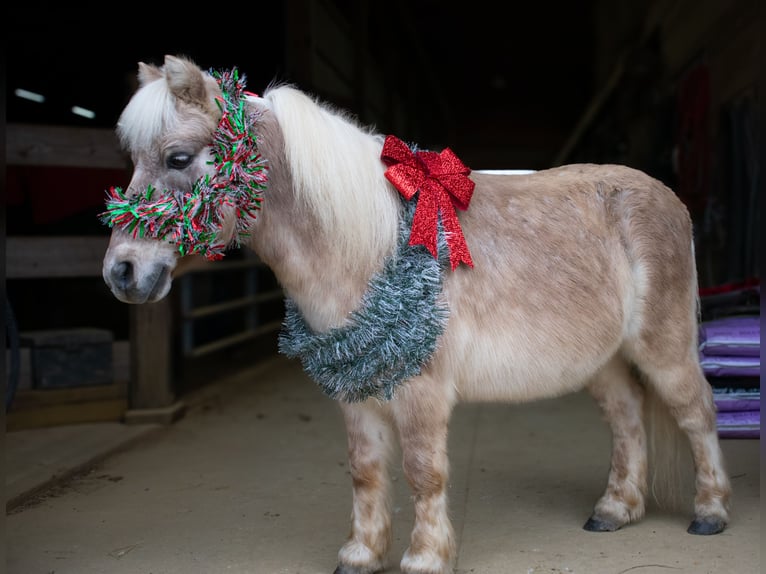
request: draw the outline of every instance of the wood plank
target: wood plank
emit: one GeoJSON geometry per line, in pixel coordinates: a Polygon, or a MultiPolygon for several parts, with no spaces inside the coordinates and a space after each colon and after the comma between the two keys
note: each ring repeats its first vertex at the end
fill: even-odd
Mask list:
{"type": "Polygon", "coordinates": [[[130,157],[121,150],[114,130],[102,128],[88,128],[10,123],[6,127],[6,165],[65,166],[74,167],[97,168],[127,169],[131,167],[130,157]]]}
{"type": "Polygon", "coordinates": [[[262,325],[257,328],[218,339],[212,342],[195,347],[189,352],[189,356],[194,357],[200,357],[205,355],[246,341],[271,332],[279,331],[283,324],[282,320],[276,320],[262,325]]]}
{"type": "Polygon", "coordinates": [[[259,303],[275,300],[281,300],[284,296],[284,292],[280,289],[277,289],[260,293],[209,305],[198,307],[181,314],[183,319],[197,319],[244,307],[251,307],[259,303]]]}
{"type": "Polygon", "coordinates": [[[109,243],[109,237],[83,236],[64,237],[32,236],[26,237],[12,236],[6,238],[6,278],[11,279],[49,278],[60,277],[80,277],[101,276],[103,258],[109,243]]]}
{"type": "Polygon", "coordinates": [[[157,302],[138,305],[131,305],[130,316],[131,379],[129,395],[130,409],[153,409],[171,406],[176,398],[172,386],[172,368],[171,364],[172,350],[172,311],[169,299],[167,297],[157,302]]]}
{"type": "Polygon", "coordinates": [[[18,391],[13,400],[11,412],[18,412],[26,410],[42,408],[62,404],[79,404],[88,402],[127,398],[127,383],[68,388],[67,389],[23,390],[18,391]]]}
{"type": "Polygon", "coordinates": [[[66,424],[111,421],[121,421],[127,409],[127,399],[109,399],[78,403],[54,404],[38,408],[6,413],[6,431],[12,431],[34,428],[40,428],[66,424]]]}

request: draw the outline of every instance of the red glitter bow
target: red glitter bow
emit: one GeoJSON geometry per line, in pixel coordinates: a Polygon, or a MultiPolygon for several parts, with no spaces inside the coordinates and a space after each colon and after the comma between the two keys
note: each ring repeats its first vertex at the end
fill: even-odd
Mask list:
{"type": "Polygon", "coordinates": [[[437,225],[440,212],[446,236],[452,270],[456,269],[461,261],[473,268],[473,263],[455,209],[467,210],[475,185],[467,176],[471,172],[448,147],[440,153],[429,151],[418,151],[413,153],[406,144],[394,136],[387,135],[381,155],[382,160],[388,167],[384,175],[408,201],[420,190],[412,227],[409,245],[423,244],[436,259],[437,255],[437,225]]]}

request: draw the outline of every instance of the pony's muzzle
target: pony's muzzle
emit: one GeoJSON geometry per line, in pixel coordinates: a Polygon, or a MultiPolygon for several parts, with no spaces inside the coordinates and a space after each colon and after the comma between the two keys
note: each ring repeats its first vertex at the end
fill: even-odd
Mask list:
{"type": "Polygon", "coordinates": [[[103,263],[102,274],[104,281],[117,299],[125,303],[138,304],[158,301],[167,295],[171,287],[171,273],[176,264],[176,252],[172,245],[163,242],[144,239],[132,239],[119,232],[114,232],[103,263]]]}

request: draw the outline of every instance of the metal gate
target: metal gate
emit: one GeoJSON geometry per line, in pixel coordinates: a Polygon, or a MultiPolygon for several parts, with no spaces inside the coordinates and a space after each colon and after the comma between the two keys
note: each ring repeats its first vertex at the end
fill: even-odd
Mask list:
{"type": "Polygon", "coordinates": [[[280,329],[282,324],[284,295],[281,287],[277,286],[270,269],[257,258],[251,256],[241,260],[218,261],[213,264],[189,270],[180,277],[180,313],[182,354],[186,357],[200,357],[280,329]],[[227,315],[231,318],[225,326],[218,325],[217,329],[207,329],[200,324],[218,318],[221,323],[227,315]],[[210,295],[216,291],[223,292],[210,295]],[[207,334],[207,339],[201,336],[207,334]]]}

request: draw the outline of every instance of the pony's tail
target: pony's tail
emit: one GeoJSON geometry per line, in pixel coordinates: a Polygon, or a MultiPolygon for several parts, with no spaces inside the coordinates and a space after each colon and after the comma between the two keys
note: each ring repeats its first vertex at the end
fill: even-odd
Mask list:
{"type": "Polygon", "coordinates": [[[644,415],[647,437],[649,471],[648,480],[648,504],[654,503],[661,509],[672,512],[689,511],[687,507],[693,498],[694,478],[695,474],[689,441],[670,413],[667,407],[650,385],[645,385],[646,394],[644,402],[644,415]]]}

